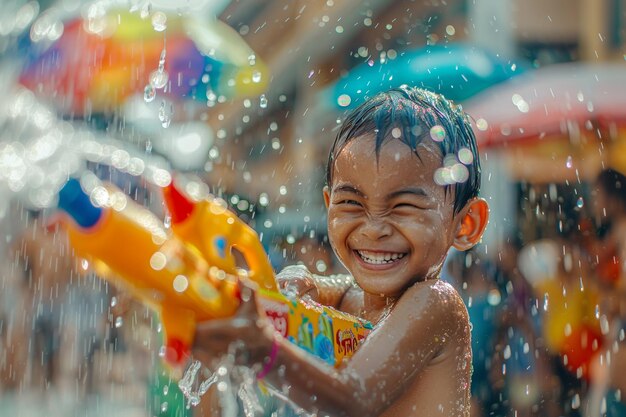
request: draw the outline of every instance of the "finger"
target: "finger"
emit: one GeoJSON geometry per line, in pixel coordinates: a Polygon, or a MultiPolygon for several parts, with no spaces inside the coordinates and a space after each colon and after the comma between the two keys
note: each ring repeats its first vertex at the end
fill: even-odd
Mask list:
{"type": "Polygon", "coordinates": [[[214,319],[205,321],[197,324],[194,338],[193,349],[205,349],[223,345],[225,341],[236,339],[240,335],[243,330],[247,330],[253,325],[253,321],[249,318],[241,317],[235,317],[227,319],[214,319]]]}
{"type": "Polygon", "coordinates": [[[256,298],[257,295],[258,285],[245,277],[241,277],[238,281],[241,301],[241,304],[236,313],[235,317],[257,318],[261,315],[256,298]]]}

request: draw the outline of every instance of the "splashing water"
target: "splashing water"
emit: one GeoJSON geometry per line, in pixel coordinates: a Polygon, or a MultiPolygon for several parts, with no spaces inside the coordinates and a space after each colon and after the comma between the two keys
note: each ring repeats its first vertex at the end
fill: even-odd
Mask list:
{"type": "Polygon", "coordinates": [[[155,31],[160,32],[162,32],[166,30],[167,24],[167,17],[165,13],[158,11],[152,15],[151,20],[152,25],[155,31]]]}
{"type": "Polygon", "coordinates": [[[145,86],[144,91],[144,98],[145,102],[151,102],[155,99],[156,95],[156,91],[155,87],[151,84],[149,84],[145,86]]]}
{"type": "Polygon", "coordinates": [[[259,412],[263,412],[263,408],[260,403],[257,395],[254,389],[254,373],[249,369],[246,371],[244,380],[239,389],[237,394],[242,404],[244,417],[254,417],[259,412]]]}
{"type": "Polygon", "coordinates": [[[169,75],[166,70],[157,69],[150,74],[150,85],[157,89],[161,89],[165,87],[169,79],[169,75]]]}
{"type": "Polygon", "coordinates": [[[265,95],[263,93],[260,97],[260,101],[259,104],[260,108],[267,108],[268,102],[268,101],[265,95]]]}
{"type": "Polygon", "coordinates": [[[199,384],[198,389],[194,391],[194,387],[196,384],[197,374],[201,367],[201,363],[195,359],[190,365],[184,373],[183,378],[178,382],[178,386],[188,402],[188,406],[197,406],[200,401],[200,397],[206,393],[212,384],[213,385],[217,380],[217,375],[214,373],[206,380],[199,384]]]}
{"type": "Polygon", "coordinates": [[[173,113],[173,106],[170,102],[169,105],[164,99],[161,103],[159,110],[158,116],[160,121],[163,128],[168,128],[171,122],[171,117],[173,113]]]}

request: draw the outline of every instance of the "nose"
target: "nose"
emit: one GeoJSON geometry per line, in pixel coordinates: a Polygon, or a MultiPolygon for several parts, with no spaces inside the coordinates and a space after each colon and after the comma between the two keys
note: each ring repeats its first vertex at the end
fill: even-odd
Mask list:
{"type": "Polygon", "coordinates": [[[367,238],[371,240],[379,240],[386,237],[390,236],[392,233],[392,229],[390,225],[383,219],[379,218],[372,218],[370,217],[364,222],[360,229],[360,233],[367,238]]]}

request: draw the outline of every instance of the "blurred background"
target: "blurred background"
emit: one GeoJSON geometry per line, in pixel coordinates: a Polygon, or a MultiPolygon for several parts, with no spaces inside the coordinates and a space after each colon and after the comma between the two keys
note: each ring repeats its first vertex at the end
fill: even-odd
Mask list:
{"type": "Polygon", "coordinates": [[[157,317],[146,307],[97,278],[83,261],[73,258],[65,237],[54,221],[57,193],[69,175],[90,171],[94,178],[113,182],[135,200],[166,220],[158,190],[173,172],[183,173],[195,184],[224,199],[239,216],[257,230],[276,270],[299,262],[320,275],[344,272],[328,245],[322,197],[327,153],[346,111],[386,88],[407,84],[432,89],[462,105],[473,121],[483,165],[482,193],[491,206],[491,220],[481,244],[469,253],[451,253],[443,275],[463,294],[473,325],[474,374],[472,387],[474,416],[626,416],[624,340],[626,223],[626,0],[368,0],[243,0],[5,1],[0,16],[0,78],[5,96],[0,102],[0,403],[1,416],[60,415],[185,416],[211,413],[186,406],[181,393],[160,363],[161,332],[157,317]]]}

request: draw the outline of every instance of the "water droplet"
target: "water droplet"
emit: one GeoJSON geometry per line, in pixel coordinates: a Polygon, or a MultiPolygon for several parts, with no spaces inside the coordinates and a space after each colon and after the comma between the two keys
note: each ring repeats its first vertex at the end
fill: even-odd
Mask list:
{"type": "Polygon", "coordinates": [[[570,167],[571,169],[573,165],[573,161],[571,156],[568,156],[566,162],[566,166],[569,170],[570,167]]]}
{"type": "Polygon", "coordinates": [[[174,278],[173,282],[173,286],[176,292],[182,293],[186,290],[189,284],[188,278],[183,275],[178,275],[174,278]]]}
{"type": "Polygon", "coordinates": [[[164,413],[168,410],[168,404],[167,402],[163,402],[161,405],[161,412],[164,413]]]}
{"type": "Polygon", "coordinates": [[[260,103],[259,101],[260,108],[267,108],[268,104],[268,101],[264,93],[260,97],[260,103]]]}
{"type": "Polygon", "coordinates": [[[146,2],[141,9],[140,13],[140,17],[143,19],[145,19],[149,17],[151,12],[151,4],[150,2],[146,2]]]}
{"type": "Polygon", "coordinates": [[[158,69],[162,71],[164,69],[165,61],[167,53],[165,47],[161,52],[159,59],[158,68],[158,69]]]}
{"type": "Polygon", "coordinates": [[[347,94],[342,94],[337,98],[337,102],[340,107],[346,107],[350,105],[351,101],[352,101],[350,96],[347,94]]]}
{"type": "Polygon", "coordinates": [[[152,84],[149,84],[145,86],[144,93],[144,98],[145,102],[151,102],[155,99],[156,95],[156,90],[152,84]]]}
{"type": "Polygon", "coordinates": [[[511,350],[510,345],[506,345],[506,346],[503,352],[503,358],[505,359],[509,359],[511,356],[511,350]]]}
{"type": "Polygon", "coordinates": [[[584,205],[584,201],[583,197],[579,197],[577,200],[576,205],[578,208],[582,208],[584,205]]]}
{"type": "Polygon", "coordinates": [[[249,65],[252,66],[256,64],[256,56],[254,54],[250,54],[248,58],[249,65]]]}
{"type": "Polygon", "coordinates": [[[166,395],[168,394],[169,390],[169,385],[164,385],[163,388],[163,394],[166,395]]]}
{"type": "Polygon", "coordinates": [[[430,135],[433,140],[437,142],[441,142],[445,139],[446,133],[443,127],[439,125],[434,125],[430,130],[430,135]]]}
{"type": "Polygon", "coordinates": [[[600,318],[600,329],[602,334],[604,335],[608,334],[609,330],[609,322],[607,316],[603,315],[600,318]]]}
{"type": "Polygon", "coordinates": [[[252,80],[254,83],[258,83],[261,81],[262,77],[262,75],[260,71],[256,71],[255,69],[252,74],[252,80]]]}
{"type": "Polygon", "coordinates": [[[458,160],[462,163],[466,165],[468,165],[472,163],[474,158],[472,153],[470,149],[465,147],[462,147],[458,152],[458,160]]]}
{"type": "Polygon", "coordinates": [[[467,167],[463,164],[457,163],[449,169],[452,180],[457,183],[462,183],[466,181],[469,177],[469,171],[467,167]]]}
{"type": "Polygon", "coordinates": [[[158,116],[159,114],[159,120],[161,121],[162,127],[166,128],[170,126],[171,121],[171,117],[173,113],[173,108],[172,104],[169,104],[169,110],[166,102],[162,101],[160,106],[158,116]]]}
{"type": "Polygon", "coordinates": [[[160,121],[164,121],[166,117],[165,109],[165,105],[167,104],[163,100],[160,106],[158,116],[160,121]]]}
{"type": "Polygon", "coordinates": [[[118,316],[115,320],[115,327],[118,328],[122,327],[123,323],[123,318],[120,316],[118,316]]]}
{"type": "Polygon", "coordinates": [[[160,32],[161,32],[165,30],[167,26],[167,18],[166,14],[160,11],[156,11],[152,16],[151,19],[152,25],[155,31],[160,32]]]}
{"type": "Polygon", "coordinates": [[[158,89],[164,88],[167,83],[169,79],[169,75],[167,71],[155,70],[150,75],[150,85],[158,89]]]}

